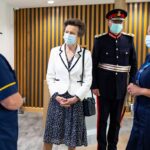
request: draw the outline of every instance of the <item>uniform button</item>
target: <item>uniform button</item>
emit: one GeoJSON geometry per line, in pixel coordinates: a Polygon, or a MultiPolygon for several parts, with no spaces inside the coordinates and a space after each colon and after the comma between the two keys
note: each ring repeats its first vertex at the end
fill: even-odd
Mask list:
{"type": "Polygon", "coordinates": [[[120,56],[116,56],[117,60],[119,57],[120,56]]]}
{"type": "Polygon", "coordinates": [[[118,75],[117,71],[115,74],[118,75]]]}
{"type": "Polygon", "coordinates": [[[118,51],[118,48],[116,48],[116,51],[118,51]]]}
{"type": "Polygon", "coordinates": [[[116,44],[118,42],[116,39],[116,44]]]}
{"type": "Polygon", "coordinates": [[[106,52],[106,55],[108,55],[108,52],[106,52]]]}

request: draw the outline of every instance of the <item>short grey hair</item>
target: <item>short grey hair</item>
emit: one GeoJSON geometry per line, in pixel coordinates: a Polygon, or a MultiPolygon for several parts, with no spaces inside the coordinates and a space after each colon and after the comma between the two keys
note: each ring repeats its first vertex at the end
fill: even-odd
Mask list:
{"type": "Polygon", "coordinates": [[[85,34],[86,27],[85,26],[85,22],[84,24],[81,20],[74,18],[70,19],[69,19],[64,22],[64,31],[65,29],[68,25],[70,25],[75,26],[79,28],[78,36],[81,37],[85,34]]]}

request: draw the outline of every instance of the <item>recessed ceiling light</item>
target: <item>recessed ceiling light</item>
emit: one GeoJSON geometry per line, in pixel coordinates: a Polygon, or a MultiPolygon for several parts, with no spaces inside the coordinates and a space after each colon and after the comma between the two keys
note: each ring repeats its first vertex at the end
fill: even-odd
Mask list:
{"type": "Polygon", "coordinates": [[[48,0],[48,4],[53,4],[55,2],[52,0],[48,0]]]}

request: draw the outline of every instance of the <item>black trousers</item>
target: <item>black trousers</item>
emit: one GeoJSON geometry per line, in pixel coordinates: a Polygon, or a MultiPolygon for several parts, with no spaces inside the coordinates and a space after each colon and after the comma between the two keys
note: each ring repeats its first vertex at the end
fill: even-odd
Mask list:
{"type": "Polygon", "coordinates": [[[120,128],[120,122],[122,110],[124,102],[124,99],[102,99],[100,96],[97,101],[98,114],[97,129],[97,136],[98,146],[97,150],[117,150],[118,137],[120,128]],[[106,134],[108,117],[110,116],[110,122],[108,126],[108,133],[106,137],[106,134]]]}

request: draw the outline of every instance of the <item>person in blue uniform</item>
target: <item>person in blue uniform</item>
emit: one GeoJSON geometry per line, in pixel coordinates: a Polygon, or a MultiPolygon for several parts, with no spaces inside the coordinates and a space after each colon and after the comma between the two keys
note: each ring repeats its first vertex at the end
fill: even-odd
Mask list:
{"type": "MultiPolygon", "coordinates": [[[[148,54],[146,58],[145,62],[141,67],[137,73],[135,83],[131,83],[128,87],[128,92],[132,95],[136,97],[134,107],[134,118],[133,125],[131,133],[127,146],[126,150],[150,150],[150,142],[149,144],[150,136],[150,54],[148,54]]],[[[149,35],[146,36],[146,44],[150,49],[150,25],[148,30],[149,35]]]]}
{"type": "Polygon", "coordinates": [[[0,150],[17,150],[17,146],[18,130],[18,123],[17,110],[22,104],[22,99],[19,93],[18,92],[18,87],[17,80],[15,76],[15,74],[8,62],[3,55],[0,54],[0,96],[0,150]]]}
{"type": "Polygon", "coordinates": [[[122,111],[125,97],[127,88],[128,74],[130,75],[129,82],[132,82],[133,79],[137,70],[137,64],[135,48],[134,49],[133,35],[122,32],[123,26],[123,22],[127,15],[127,11],[120,9],[114,9],[107,13],[106,17],[108,20],[109,32],[94,37],[95,38],[92,56],[93,62],[93,75],[92,90],[94,94],[98,97],[97,106],[98,110],[97,131],[98,150],[116,150],[117,148],[118,137],[120,126],[121,113],[122,111]],[[107,120],[110,115],[110,121],[109,123],[107,139],[106,140],[106,136],[107,120]]]}

